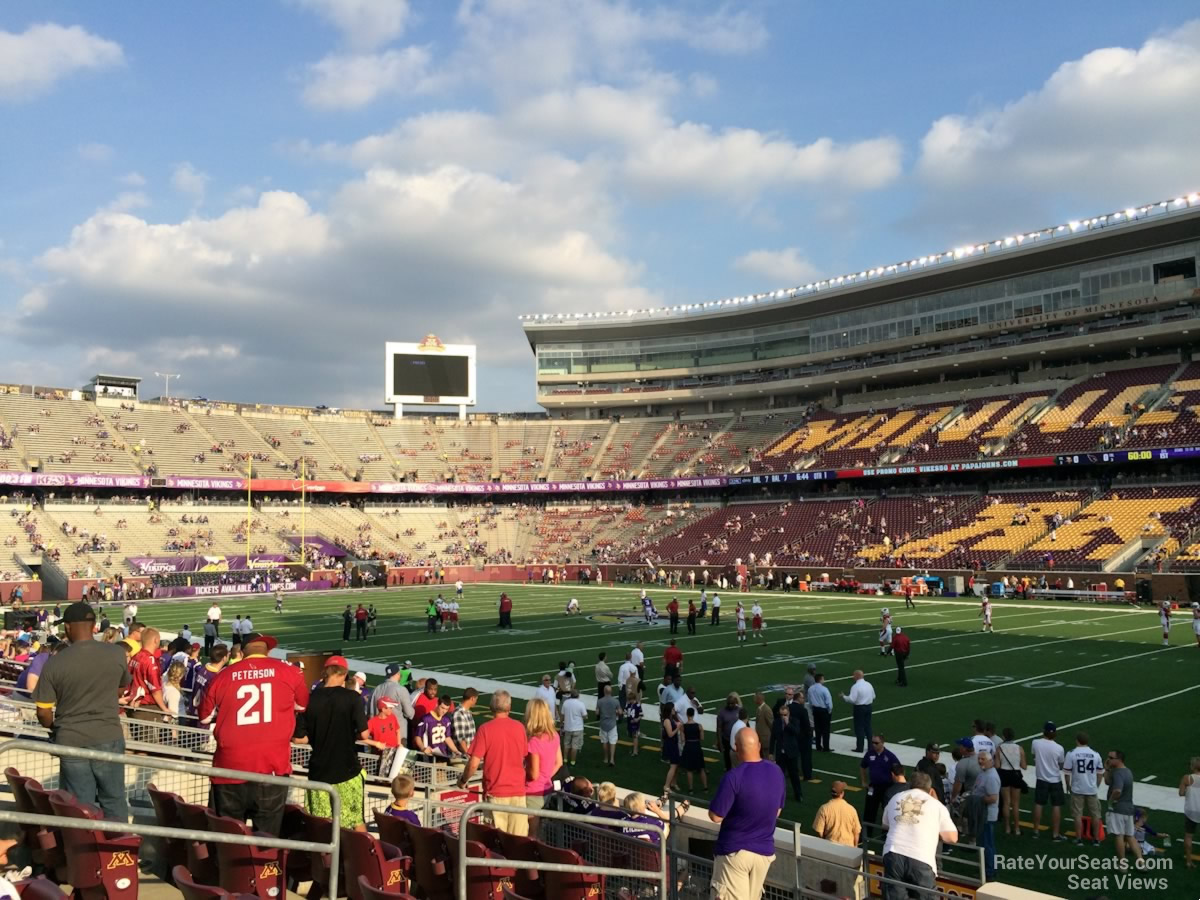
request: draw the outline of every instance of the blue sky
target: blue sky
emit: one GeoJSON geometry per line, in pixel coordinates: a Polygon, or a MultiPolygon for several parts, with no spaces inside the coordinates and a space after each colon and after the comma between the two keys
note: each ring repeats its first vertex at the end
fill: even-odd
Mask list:
{"type": "Polygon", "coordinates": [[[1200,27],[1193,4],[1056,3],[1037,8],[894,4],[623,2],[617,0],[271,0],[250,4],[96,4],[10,1],[0,7],[0,349],[3,381],[77,386],[99,370],[151,377],[155,369],[184,373],[177,391],[233,400],[364,406],[381,404],[383,341],[419,339],[425,333],[480,345],[480,408],[502,410],[533,408],[532,358],[515,319],[518,313],[654,306],[770,290],[1200,188],[1200,27]]]}

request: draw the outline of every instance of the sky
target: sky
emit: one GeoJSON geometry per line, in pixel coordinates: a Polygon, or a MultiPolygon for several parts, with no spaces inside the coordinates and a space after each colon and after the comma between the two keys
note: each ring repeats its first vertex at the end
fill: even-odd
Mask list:
{"type": "Polygon", "coordinates": [[[745,2],[597,0],[265,0],[255,3],[138,4],[5,0],[0,18],[0,382],[79,387],[98,372],[144,377],[143,396],[162,394],[155,371],[180,373],[170,392],[232,401],[381,408],[384,389],[383,344],[437,334],[444,342],[479,344],[479,411],[536,410],[534,362],[517,314],[658,307],[781,288],[1200,190],[1200,22],[1194,2],[1009,4],[745,2]]]}

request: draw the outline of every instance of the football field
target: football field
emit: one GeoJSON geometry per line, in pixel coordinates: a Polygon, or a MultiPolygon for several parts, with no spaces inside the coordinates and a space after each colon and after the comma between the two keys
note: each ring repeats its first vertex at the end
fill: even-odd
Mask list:
{"type": "MultiPolygon", "coordinates": [[[[1178,611],[1170,647],[1162,647],[1157,612],[1147,608],[1007,601],[994,605],[994,633],[982,633],[978,602],[971,599],[918,599],[916,610],[905,610],[903,598],[779,592],[754,595],[765,608],[765,641],[736,642],[733,609],[738,595],[724,594],[720,626],[699,622],[696,635],[687,635],[684,618],[675,637],[684,654],[683,677],[712,714],[731,690],[752,704],[754,691],[765,690],[771,703],[786,685],[802,682],[808,662],[814,662],[834,695],[834,732],[851,733],[851,707],[839,697],[850,688],[852,671],[862,668],[877,692],[872,726],[892,745],[948,744],[969,734],[975,717],[1013,728],[1026,748],[1048,718],[1058,723],[1059,739],[1069,751],[1076,731],[1086,729],[1096,750],[1123,749],[1136,782],[1174,788],[1192,756],[1199,753],[1196,706],[1200,693],[1200,658],[1187,609],[1178,611]],[[886,605],[912,641],[907,687],[897,687],[894,661],[877,650],[880,609],[886,605]]],[[[664,612],[656,627],[643,624],[636,586],[467,585],[461,609],[462,632],[427,633],[424,609],[439,591],[451,598],[453,586],[285,597],[285,613],[275,615],[272,596],[220,599],[226,622],[249,612],[257,628],[275,635],[283,647],[296,650],[342,650],[347,657],[381,663],[412,660],[416,668],[460,676],[453,683],[496,682],[534,686],[564,660],[574,660],[580,691],[594,694],[593,666],[603,650],[614,673],[635,641],[644,641],[648,695],[660,681],[662,651],[671,637],[664,612]],[[374,602],[379,612],[378,633],[364,642],[341,643],[341,611],[347,602],[374,602]],[[497,630],[497,598],[506,589],[514,602],[512,630],[497,630]],[[583,615],[566,617],[563,609],[571,596],[579,597],[583,615]]],[[[607,780],[656,794],[662,790],[665,766],[660,762],[653,702],[647,703],[642,754],[633,759],[622,749],[616,770],[601,769],[598,739],[592,729],[577,768],[595,781],[607,780]]],[[[174,631],[187,622],[197,634],[211,600],[142,604],[138,619],[174,631]]],[[[815,778],[824,783],[840,777],[857,786],[858,759],[837,753],[814,755],[815,778]]],[[[828,790],[817,784],[807,787],[803,804],[790,802],[784,814],[808,826],[828,790]]],[[[1182,816],[1155,811],[1150,824],[1180,840],[1182,816]]],[[[673,592],[651,589],[657,608],[663,612],[673,592]]],[[[714,784],[723,767],[712,751],[709,772],[714,784]]],[[[678,592],[684,610],[688,594],[678,592]]]]}

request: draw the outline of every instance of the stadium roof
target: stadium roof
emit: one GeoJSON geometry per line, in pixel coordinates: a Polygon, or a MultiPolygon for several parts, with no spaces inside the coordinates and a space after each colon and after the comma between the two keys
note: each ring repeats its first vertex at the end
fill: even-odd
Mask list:
{"type": "Polygon", "coordinates": [[[650,309],[580,313],[546,313],[519,316],[531,345],[536,345],[538,335],[548,340],[577,339],[585,333],[589,340],[628,338],[630,326],[645,336],[677,334],[690,324],[704,331],[715,321],[725,328],[729,317],[737,316],[739,327],[773,324],[895,300],[921,293],[941,291],[1037,269],[1057,267],[1188,240],[1200,236],[1200,194],[1192,193],[1171,199],[1009,236],[791,288],[733,298],[650,309]],[[1038,259],[1031,267],[1031,255],[1038,259]]]}

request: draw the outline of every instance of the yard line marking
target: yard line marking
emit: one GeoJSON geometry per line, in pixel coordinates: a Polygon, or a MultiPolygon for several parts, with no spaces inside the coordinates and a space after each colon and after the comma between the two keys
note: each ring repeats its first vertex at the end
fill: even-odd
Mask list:
{"type": "MultiPolygon", "coordinates": [[[[1010,687],[1055,676],[1084,670],[1107,664],[1107,660],[1049,673],[1043,673],[1012,681],[959,692],[938,697],[938,702],[987,691],[1002,687],[1010,687]]],[[[872,715],[880,715],[917,706],[927,706],[929,701],[925,700],[898,705],[884,710],[876,710],[872,715]]],[[[1162,647],[1118,658],[1115,662],[1125,661],[1158,653],[1167,652],[1176,648],[1165,648],[1162,647]]],[[[851,717],[842,717],[833,721],[837,722],[850,721],[851,717]]]]}
{"type": "Polygon", "coordinates": [[[909,744],[914,742],[916,738],[907,738],[899,741],[896,743],[905,744],[909,744]]]}
{"type": "MultiPolygon", "coordinates": [[[[1109,710],[1094,716],[1059,726],[1060,730],[1065,730],[1113,715],[1171,698],[1200,688],[1200,684],[1195,684],[1168,694],[1156,696],[1149,699],[1120,708],[1109,710]]],[[[1042,736],[1041,731],[1019,739],[1021,742],[1042,736]]],[[[1160,648],[1159,651],[1165,651],[1172,648],[1160,648]]]]}
{"type": "Polygon", "coordinates": [[[1139,780],[1143,783],[1147,783],[1153,781],[1158,777],[1155,775],[1149,775],[1139,780]]]}
{"type": "Polygon", "coordinates": [[[833,733],[843,734],[844,733],[849,733],[851,729],[843,727],[845,728],[833,729],[833,733]]]}

